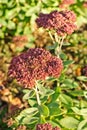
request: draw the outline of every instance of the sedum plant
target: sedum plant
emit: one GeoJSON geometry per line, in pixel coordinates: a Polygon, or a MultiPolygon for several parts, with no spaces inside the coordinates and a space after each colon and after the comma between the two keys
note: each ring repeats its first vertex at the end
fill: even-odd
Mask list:
{"type": "MultiPolygon", "coordinates": [[[[46,105],[46,101],[47,103],[50,97],[55,91],[46,86],[45,88],[44,84],[45,80],[49,78],[50,77],[58,78],[60,75],[63,68],[63,64],[61,59],[56,57],[57,56],[53,56],[50,52],[45,50],[41,48],[36,48],[34,49],[30,49],[26,52],[23,53],[18,56],[14,57],[11,62],[9,69],[8,74],[10,78],[16,78],[18,82],[24,86],[24,88],[27,88],[27,90],[24,90],[25,94],[23,99],[26,100],[28,100],[30,107],[24,110],[15,118],[17,122],[22,122],[19,124],[28,124],[28,125],[39,123],[45,123],[46,121],[46,119],[45,118],[50,116],[49,113],[49,109],[46,105]]],[[[32,126],[35,127],[34,125],[32,126]]],[[[39,130],[39,127],[38,128],[39,130]]]]}
{"type": "Polygon", "coordinates": [[[42,27],[46,29],[47,30],[48,30],[50,36],[53,42],[55,50],[55,53],[58,57],[61,52],[61,48],[63,44],[64,38],[65,40],[66,35],[69,35],[73,33],[73,32],[76,28],[75,21],[76,23],[76,16],[73,11],[67,11],[69,10],[62,11],[58,11],[56,10],[48,14],[46,14],[40,13],[39,17],[36,19],[36,23],[37,23],[39,27],[42,27]]]}
{"type": "Polygon", "coordinates": [[[45,50],[41,48],[36,48],[34,49],[30,49],[26,52],[21,54],[18,56],[13,58],[11,62],[11,64],[9,68],[9,72],[8,75],[13,78],[16,78],[19,83],[23,84],[25,88],[33,88],[35,86],[35,82],[38,80],[45,80],[47,76],[48,77],[50,76],[55,77],[59,77],[60,74],[63,67],[62,60],[56,57],[57,56],[52,56],[50,52],[45,50]]]}
{"type": "Polygon", "coordinates": [[[76,23],[76,18],[75,14],[71,11],[66,10],[64,11],[54,11],[48,14],[43,14],[42,12],[36,20],[36,24],[37,23],[39,27],[41,27],[45,28],[48,32],[53,42],[53,44],[50,48],[54,50],[55,54],[52,54],[47,50],[40,48],[33,48],[17,56],[12,59],[9,67],[8,74],[10,78],[14,78],[16,79],[18,83],[22,85],[24,89],[23,90],[24,93],[23,100],[28,102],[28,107],[21,111],[18,115],[14,116],[14,122],[12,126],[14,129],[19,128],[24,125],[27,130],[83,130],[81,129],[86,130],[87,126],[86,120],[87,112],[86,114],[87,108],[83,108],[85,103],[87,107],[87,102],[79,99],[85,98],[86,100],[86,95],[85,95],[87,92],[83,90],[79,90],[79,87],[77,82],[67,76],[66,73],[68,66],[74,61],[68,60],[67,61],[67,56],[61,51],[64,40],[66,36],[73,33],[76,28],[75,21],[76,23]]]}

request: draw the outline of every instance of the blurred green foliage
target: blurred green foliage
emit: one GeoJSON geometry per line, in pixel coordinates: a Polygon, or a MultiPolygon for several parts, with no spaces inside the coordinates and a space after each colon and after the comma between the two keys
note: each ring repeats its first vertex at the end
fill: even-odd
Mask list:
{"type": "MultiPolygon", "coordinates": [[[[32,31],[34,31],[34,26],[36,17],[39,12],[48,12],[56,9],[59,10],[59,6],[60,0],[42,0],[11,0],[0,0],[0,38],[5,38],[5,36],[12,36],[21,34],[28,34],[32,31]]],[[[70,6],[69,9],[74,10],[74,11],[77,15],[77,25],[80,26],[84,23],[87,23],[87,18],[86,13],[87,9],[83,7],[83,4],[81,3],[85,2],[81,0],[77,0],[76,3],[70,6]]]]}
{"type": "Polygon", "coordinates": [[[40,1],[28,0],[3,0],[3,1],[1,0],[0,3],[0,23],[1,27],[0,32],[0,37],[3,38],[7,35],[8,36],[12,36],[22,34],[26,34],[30,33],[31,27],[33,30],[33,23],[32,23],[35,19],[36,18],[36,14],[38,13],[40,9],[41,3],[40,1]]]}
{"type": "MultiPolygon", "coordinates": [[[[86,1],[84,0],[76,0],[76,3],[68,7],[68,9],[72,10],[76,13],[77,19],[77,29],[71,36],[67,36],[66,40],[64,41],[63,52],[60,57],[64,60],[64,70],[60,78],[56,80],[54,79],[48,79],[48,81],[46,81],[46,84],[52,87],[52,85],[53,85],[55,93],[52,93],[52,89],[47,96],[43,93],[48,101],[44,102],[43,95],[42,96],[42,101],[44,105],[39,108],[40,110],[45,109],[46,113],[42,111],[44,116],[48,120],[51,118],[50,122],[54,124],[62,126],[62,130],[74,129],[76,130],[86,130],[87,128],[87,119],[86,121],[87,115],[87,87],[85,83],[87,82],[87,81],[86,77],[81,77],[81,67],[87,64],[87,7],[85,8],[82,4],[86,1]],[[59,105],[60,107],[57,112],[54,110],[56,110],[59,105]],[[72,66],[71,64],[73,60],[74,61],[72,66]],[[54,111],[52,111],[51,107],[52,109],[53,107],[54,111]],[[52,113],[53,117],[50,117],[52,113]],[[55,88],[55,84],[57,87],[58,88],[55,88]],[[50,98],[50,102],[48,97],[49,96],[50,98]],[[56,84],[57,83],[55,82],[59,83],[61,84],[56,84]],[[56,118],[55,119],[55,115],[56,113],[56,118]],[[51,114],[49,114],[50,111],[51,114]],[[77,128],[78,125],[78,129],[77,128]]],[[[45,35],[45,30],[44,33],[39,32],[35,22],[35,20],[40,12],[46,13],[50,12],[54,10],[63,10],[59,8],[60,1],[62,0],[0,0],[0,85],[8,88],[14,96],[19,96],[22,98],[20,86],[14,82],[10,83],[11,81],[6,82],[7,78],[7,73],[10,62],[13,56],[17,55],[26,50],[29,48],[39,46],[42,44],[42,47],[47,47],[50,40],[48,40],[48,35],[45,35]],[[20,47],[18,42],[17,44],[13,43],[12,40],[14,36],[23,36],[23,35],[28,37],[28,41],[24,46],[20,47]],[[36,40],[38,40],[38,45],[36,45],[36,40]],[[44,40],[43,36],[45,36],[44,40]]],[[[35,105],[36,101],[35,97],[35,94],[29,98],[29,94],[31,91],[27,92],[26,92],[23,98],[24,99],[28,100],[29,104],[31,107],[35,105]]],[[[10,130],[10,128],[5,128],[8,126],[4,124],[2,124],[3,112],[3,110],[0,114],[1,117],[0,122],[3,126],[2,127],[0,126],[2,129],[8,129],[10,130]]],[[[0,93],[1,95],[0,104],[3,104],[2,102],[6,102],[5,98],[8,98],[8,94],[7,97],[0,93]]],[[[33,123],[36,123],[38,119],[38,115],[36,111],[35,110],[34,116],[37,116],[31,121],[36,121],[33,123]]],[[[21,114],[26,114],[26,111],[24,111],[17,117],[18,121],[23,115],[21,114]]],[[[7,101],[7,105],[9,109],[9,104],[7,101]]],[[[39,120],[43,122],[43,119],[39,120]]],[[[25,122],[28,121],[26,118],[25,122]]]]}

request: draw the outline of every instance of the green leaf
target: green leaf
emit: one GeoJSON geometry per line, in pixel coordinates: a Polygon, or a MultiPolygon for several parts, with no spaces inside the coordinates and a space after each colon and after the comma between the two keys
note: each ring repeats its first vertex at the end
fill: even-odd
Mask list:
{"type": "Polygon", "coordinates": [[[77,114],[81,114],[79,112],[81,111],[76,107],[72,107],[71,109],[77,114]]]}
{"type": "MultiPolygon", "coordinates": [[[[16,5],[16,2],[13,0],[9,1],[7,4],[7,8],[10,8],[11,10],[15,9],[15,10],[17,9],[13,7],[16,5]]],[[[13,14],[13,16],[14,16],[14,15],[13,14]]]]}
{"type": "Polygon", "coordinates": [[[33,107],[31,108],[27,108],[20,113],[16,118],[17,122],[18,121],[24,120],[22,119],[25,118],[28,114],[31,118],[32,117],[38,113],[38,108],[33,107]]]}
{"type": "Polygon", "coordinates": [[[50,114],[50,116],[54,116],[61,115],[61,110],[59,108],[59,104],[56,102],[52,102],[54,103],[50,103],[48,106],[50,114]]]}
{"type": "Polygon", "coordinates": [[[79,123],[79,121],[73,117],[66,117],[60,120],[60,124],[64,127],[68,129],[73,129],[77,128],[77,127],[79,123]]]}
{"type": "Polygon", "coordinates": [[[57,87],[56,86],[55,93],[51,95],[51,102],[55,102],[58,98],[60,93],[60,89],[61,88],[57,87]]]}
{"type": "Polygon", "coordinates": [[[68,42],[64,42],[63,46],[68,46],[72,44],[68,42]]]}
{"type": "MultiPolygon", "coordinates": [[[[23,13],[19,13],[19,18],[20,20],[24,20],[25,18],[25,14],[23,13]]],[[[21,10],[21,12],[22,12],[22,11],[21,10]]]]}
{"type": "Polygon", "coordinates": [[[80,102],[81,108],[82,108],[86,107],[87,109],[87,101],[81,100],[80,102]]]}
{"type": "Polygon", "coordinates": [[[18,22],[17,27],[16,34],[14,35],[17,35],[21,33],[23,31],[24,27],[24,22],[20,22],[22,21],[18,22]]]}
{"type": "Polygon", "coordinates": [[[87,77],[85,76],[78,76],[77,79],[82,81],[86,81],[87,83],[87,77]]]}
{"type": "Polygon", "coordinates": [[[36,103],[37,105],[37,101],[36,98],[32,98],[28,99],[28,101],[29,105],[33,107],[36,103]]]}
{"type": "Polygon", "coordinates": [[[46,6],[57,6],[58,5],[58,1],[50,0],[51,1],[47,0],[44,0],[44,4],[46,4],[46,6]]]}
{"type": "Polygon", "coordinates": [[[53,127],[57,127],[56,126],[60,128],[60,126],[58,125],[59,124],[54,121],[50,120],[46,122],[48,122],[48,123],[52,124],[53,127]]]}
{"type": "Polygon", "coordinates": [[[16,50],[16,52],[22,52],[23,50],[23,48],[21,47],[17,47],[16,50]]]}
{"type": "Polygon", "coordinates": [[[59,96],[59,100],[63,103],[68,106],[72,106],[73,105],[73,101],[71,97],[64,94],[60,94],[59,96]]]}
{"type": "Polygon", "coordinates": [[[50,101],[47,99],[50,99],[46,96],[41,96],[41,103],[44,104],[50,101]]]}
{"type": "Polygon", "coordinates": [[[71,79],[67,79],[63,80],[63,85],[62,83],[61,87],[70,89],[73,88],[77,88],[78,87],[78,83],[74,81],[71,79]]]}
{"type": "Polygon", "coordinates": [[[19,0],[19,2],[23,4],[24,3],[26,3],[26,0],[19,0]]]}
{"type": "Polygon", "coordinates": [[[30,33],[30,29],[29,26],[26,25],[24,28],[24,34],[26,35],[30,33]]]}
{"type": "Polygon", "coordinates": [[[33,15],[32,14],[36,13],[37,12],[38,14],[39,8],[38,6],[33,6],[35,7],[30,8],[27,10],[25,15],[28,17],[33,15]]]}
{"type": "Polygon", "coordinates": [[[47,46],[46,49],[49,50],[54,50],[57,46],[58,43],[53,44],[55,45],[47,46]]]}
{"type": "Polygon", "coordinates": [[[8,29],[15,29],[15,27],[16,27],[14,22],[10,20],[8,22],[7,28],[8,26],[8,29]]]}
{"type": "Polygon", "coordinates": [[[38,82],[37,83],[37,86],[39,90],[39,94],[44,95],[45,95],[46,91],[46,88],[42,86],[43,85],[38,82]]]}
{"type": "Polygon", "coordinates": [[[14,8],[10,10],[6,10],[6,14],[5,18],[8,19],[9,17],[10,20],[15,17],[16,17],[17,13],[16,9],[14,8]]]}
{"type": "Polygon", "coordinates": [[[34,24],[35,26],[35,21],[37,17],[38,16],[34,13],[35,14],[32,14],[30,21],[31,30],[34,31],[35,31],[34,24]]]}
{"type": "Polygon", "coordinates": [[[87,23],[87,18],[82,16],[83,15],[79,15],[79,17],[77,17],[77,24],[79,28],[83,23],[85,23],[83,24],[87,23]]]}
{"type": "Polygon", "coordinates": [[[63,62],[65,67],[66,66],[67,66],[75,62],[72,60],[67,60],[63,62]]]}
{"type": "Polygon", "coordinates": [[[65,79],[65,74],[63,72],[58,79],[59,82],[62,83],[63,83],[63,82],[65,79]]]}
{"type": "Polygon", "coordinates": [[[42,115],[46,117],[50,116],[49,115],[49,110],[47,106],[42,104],[40,107],[39,105],[38,108],[41,116],[42,115]]]}
{"type": "Polygon", "coordinates": [[[46,91],[45,96],[49,96],[53,94],[54,94],[54,90],[50,89],[46,89],[46,91]]]}
{"type": "Polygon", "coordinates": [[[39,93],[43,96],[48,96],[52,95],[55,91],[49,88],[46,88],[42,86],[42,85],[38,83],[37,85],[39,90],[39,93]]]}
{"type": "Polygon", "coordinates": [[[24,89],[23,92],[25,94],[30,92],[32,90],[26,89],[24,89]]]}
{"type": "Polygon", "coordinates": [[[24,119],[23,117],[22,124],[28,124],[26,125],[37,123],[37,122],[39,118],[37,117],[32,117],[28,115],[28,117],[27,115],[24,119]]]}
{"type": "Polygon", "coordinates": [[[87,100],[87,91],[84,91],[84,96],[87,100]]]}
{"type": "Polygon", "coordinates": [[[76,114],[84,116],[87,116],[87,108],[79,109],[76,107],[72,107],[72,109],[76,114]]]}
{"type": "MultiPolygon", "coordinates": [[[[0,38],[4,38],[4,33],[1,29],[0,32],[0,38]]],[[[0,54],[1,56],[1,52],[0,54]]]]}
{"type": "Polygon", "coordinates": [[[76,90],[72,91],[69,91],[69,95],[70,94],[74,96],[84,96],[84,91],[82,90],[76,90]]]}
{"type": "Polygon", "coordinates": [[[62,52],[60,55],[60,58],[64,60],[68,59],[67,58],[67,55],[66,54],[62,52]]]}
{"type": "Polygon", "coordinates": [[[46,116],[40,115],[39,118],[39,123],[42,124],[46,122],[45,117],[46,116]]]}
{"type": "Polygon", "coordinates": [[[2,10],[0,10],[0,17],[3,16],[4,11],[2,10]]]}
{"type": "Polygon", "coordinates": [[[46,80],[47,82],[51,82],[52,80],[52,82],[58,80],[56,78],[52,77],[47,77],[46,80]]]}
{"type": "Polygon", "coordinates": [[[0,24],[1,22],[2,26],[7,26],[8,23],[7,22],[3,17],[1,20],[0,18],[0,24]]]}
{"type": "Polygon", "coordinates": [[[0,3],[3,4],[7,4],[8,2],[8,0],[0,0],[0,3]]]}
{"type": "Polygon", "coordinates": [[[37,112],[38,114],[38,108],[34,107],[30,108],[27,108],[21,112],[21,115],[25,115],[24,116],[28,115],[32,115],[33,117],[37,112]]]}
{"type": "Polygon", "coordinates": [[[80,122],[78,126],[77,130],[87,130],[87,120],[84,120],[80,122]]]}
{"type": "Polygon", "coordinates": [[[32,90],[31,90],[23,96],[23,100],[26,100],[32,98],[35,94],[36,93],[32,90]]]}

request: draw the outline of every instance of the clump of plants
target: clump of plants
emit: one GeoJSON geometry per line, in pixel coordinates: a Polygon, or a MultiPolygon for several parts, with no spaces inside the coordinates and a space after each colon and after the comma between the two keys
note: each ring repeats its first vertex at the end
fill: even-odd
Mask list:
{"type": "MultiPolygon", "coordinates": [[[[42,48],[34,48],[30,49],[23,53],[13,58],[11,61],[8,72],[8,76],[12,79],[16,79],[18,83],[22,85],[24,94],[23,99],[25,101],[28,103],[28,107],[23,109],[18,115],[14,116],[13,117],[13,121],[11,127],[15,129],[22,128],[29,130],[45,130],[43,129],[52,130],[82,130],[80,129],[86,130],[87,126],[86,121],[86,114],[87,108],[84,108],[84,104],[87,104],[85,100],[86,98],[86,90],[79,90],[79,86],[77,82],[72,79],[69,78],[66,74],[66,72],[69,66],[73,61],[67,59],[67,55],[65,55],[62,51],[62,46],[67,35],[69,35],[73,33],[76,28],[77,28],[75,23],[76,21],[76,17],[73,11],[67,10],[59,11],[55,10],[48,14],[46,14],[40,13],[40,14],[36,20],[38,27],[41,27],[45,29],[49,34],[49,35],[53,42],[53,45],[48,47],[47,50],[42,48]],[[49,51],[51,50],[52,54],[49,51]]],[[[78,82],[79,78],[81,81],[81,77],[80,76],[77,80],[78,82]]]]}

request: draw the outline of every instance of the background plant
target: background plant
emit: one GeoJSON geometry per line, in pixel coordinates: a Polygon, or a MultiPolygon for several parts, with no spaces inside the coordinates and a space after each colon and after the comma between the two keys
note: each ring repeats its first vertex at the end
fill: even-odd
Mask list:
{"type": "MultiPolygon", "coordinates": [[[[37,26],[36,28],[35,20],[39,13],[39,12],[48,13],[54,10],[63,10],[58,8],[61,1],[46,0],[40,1],[12,1],[8,1],[4,0],[6,1],[0,1],[1,14],[0,21],[1,19],[0,26],[0,36],[1,39],[0,44],[0,82],[1,88],[0,92],[1,96],[0,105],[2,108],[7,106],[8,105],[9,111],[5,110],[4,113],[2,110],[0,114],[3,115],[8,112],[12,118],[16,117],[19,112],[17,111],[21,109],[22,106],[27,109],[26,100],[29,102],[30,108],[33,101],[33,106],[35,105],[36,101],[36,99],[35,94],[30,93],[30,99],[28,99],[28,92],[24,91],[25,95],[26,95],[24,99],[22,99],[23,95],[22,90],[15,80],[12,83],[11,80],[6,81],[6,77],[7,71],[11,58],[19,53],[28,49],[29,48],[37,46],[41,46],[47,48],[49,48],[52,53],[54,54],[54,46],[51,50],[48,44],[52,45],[52,41],[49,38],[48,34],[46,33],[41,29],[37,31],[37,26]],[[18,43],[14,44],[12,40],[15,35],[27,35],[28,39],[28,41],[24,43],[20,43],[23,45],[21,49],[21,47],[17,50],[18,43]],[[12,106],[17,107],[16,114],[12,115],[11,116],[11,112],[13,112],[13,110],[12,106]],[[6,103],[3,102],[8,102],[6,106],[6,103]],[[19,104],[19,102],[20,98],[21,100],[19,104]],[[18,97],[18,99],[14,98],[18,97]],[[9,14],[12,13],[11,15],[9,14]]],[[[44,116],[48,122],[51,121],[51,122],[54,126],[58,125],[58,127],[60,127],[65,130],[70,129],[77,129],[78,127],[78,130],[83,129],[83,130],[87,129],[86,122],[86,112],[87,106],[86,99],[87,101],[86,90],[86,84],[87,78],[83,76],[81,76],[81,67],[85,65],[87,62],[87,45],[86,40],[87,42],[86,33],[87,35],[86,26],[87,23],[86,16],[87,9],[83,7],[84,0],[78,0],[67,8],[72,10],[76,13],[77,17],[77,20],[78,30],[76,31],[71,35],[66,37],[66,40],[64,40],[64,44],[62,48],[63,50],[63,54],[62,52],[61,57],[64,61],[64,70],[62,73],[61,77],[58,79],[50,78],[52,79],[47,79],[45,83],[44,82],[45,86],[49,86],[53,89],[51,95],[45,97],[47,100],[48,98],[47,102],[42,101],[44,100],[42,95],[40,95],[42,99],[40,100],[44,103],[43,104],[47,109],[45,110],[49,115],[44,114],[44,116]],[[59,114],[52,113],[53,108],[52,107],[56,108],[55,109],[59,108],[59,114]],[[71,120],[73,121],[69,123],[70,119],[71,120]],[[50,115],[54,115],[51,118],[50,115]],[[62,87],[57,87],[60,86],[62,87]]],[[[7,123],[9,127],[10,126],[9,122],[13,124],[11,120],[8,120],[10,116],[6,115],[5,114],[6,122],[4,119],[3,127],[2,124],[2,118],[0,121],[2,130],[3,129],[8,129],[6,124],[7,123]]],[[[24,127],[25,128],[24,126],[20,124],[14,123],[13,127],[16,129],[19,126],[20,129],[24,127]]],[[[27,125],[28,129],[33,127],[34,125],[30,125],[29,126],[27,125]]],[[[39,115],[37,114],[35,115],[36,119],[39,115]]],[[[40,122],[45,122],[43,118],[40,122]]],[[[24,115],[20,114],[21,118],[24,115]]],[[[38,119],[33,120],[37,122],[38,119]]],[[[13,129],[12,128],[8,128],[9,129],[13,129]]]]}

